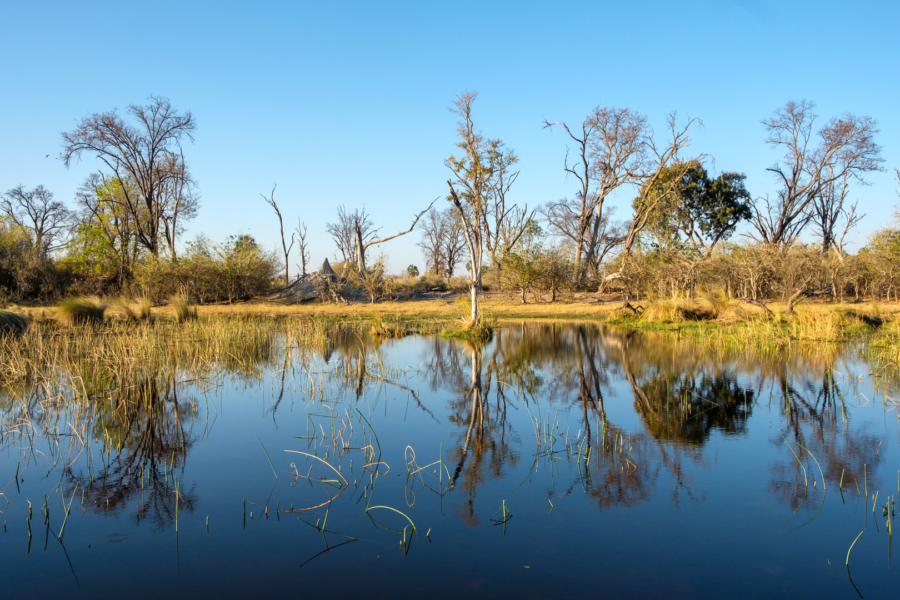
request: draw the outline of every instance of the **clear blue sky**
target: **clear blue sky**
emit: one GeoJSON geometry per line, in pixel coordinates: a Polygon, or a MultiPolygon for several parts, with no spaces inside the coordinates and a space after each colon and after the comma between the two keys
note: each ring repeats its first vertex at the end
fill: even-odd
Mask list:
{"type": "MultiPolygon", "coordinates": [[[[655,2],[194,2],[7,2],[0,3],[0,189],[42,184],[70,203],[79,184],[97,164],[88,159],[67,171],[59,159],[61,133],[89,114],[143,101],[149,94],[167,95],[177,108],[193,110],[198,126],[195,143],[184,150],[203,194],[200,215],[189,225],[188,238],[203,231],[215,239],[243,231],[272,247],[277,246],[277,221],[258,195],[278,183],[277,199],[291,224],[299,216],[309,225],[314,264],[336,252],[323,230],[339,204],[368,207],[386,234],[407,227],[412,215],[446,190],[444,159],[454,151],[454,117],[447,109],[456,94],[465,89],[480,91],[474,118],[487,135],[504,139],[521,156],[521,176],[514,190],[515,201],[533,206],[575,193],[562,170],[565,136],[541,130],[541,118],[578,122],[596,104],[637,108],[659,128],[668,110],[703,119],[704,128],[694,134],[693,150],[715,156],[715,169],[745,171],[752,195],[774,193],[774,182],[764,171],[779,155],[765,145],[761,120],[789,99],[813,99],[823,120],[847,111],[872,116],[880,123],[886,166],[900,165],[900,35],[900,2],[768,2],[763,0],[655,2]]],[[[889,172],[872,176],[872,186],[856,190],[865,218],[854,240],[887,223],[897,198],[889,172]]],[[[385,245],[393,271],[412,263],[424,267],[415,233],[385,245]]]]}

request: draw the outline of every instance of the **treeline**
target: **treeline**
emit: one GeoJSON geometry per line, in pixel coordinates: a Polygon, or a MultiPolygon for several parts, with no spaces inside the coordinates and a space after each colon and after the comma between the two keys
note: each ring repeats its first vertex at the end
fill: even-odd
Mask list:
{"type": "MultiPolygon", "coordinates": [[[[691,132],[698,122],[667,115],[665,128],[652,128],[647,117],[632,109],[597,107],[578,124],[544,121],[543,128],[563,131],[567,144],[560,152],[572,193],[533,208],[515,203],[518,155],[500,139],[488,137],[474,124],[473,107],[478,94],[466,91],[452,106],[458,117],[456,152],[446,160],[448,194],[412,217],[410,228],[385,236],[365,208],[339,208],[334,222],[326,223],[343,280],[371,301],[436,289],[469,289],[473,320],[478,317],[478,298],[484,287],[512,294],[521,301],[554,301],[582,290],[620,293],[624,298],[683,297],[714,291],[756,302],[781,298],[791,306],[807,295],[842,299],[896,299],[900,258],[900,224],[882,228],[853,254],[846,242],[862,218],[852,197],[870,174],[884,169],[877,124],[871,117],[848,115],[820,120],[811,102],[790,102],[763,121],[766,143],[782,157],[767,170],[777,185],[773,196],[753,196],[739,171],[708,172],[708,155],[691,151],[691,132]],[[369,257],[380,245],[417,230],[425,264],[393,277],[385,272],[383,255],[369,257]],[[608,202],[613,194],[633,196],[629,213],[620,219],[608,202]]],[[[56,201],[46,188],[12,188],[0,200],[0,299],[50,302],[66,295],[138,293],[157,299],[184,293],[201,302],[230,301],[262,294],[288,283],[292,251],[300,274],[307,274],[309,253],[304,222],[288,233],[273,191],[262,199],[275,211],[281,231],[281,249],[268,251],[246,234],[217,243],[202,236],[185,244],[180,241],[186,223],[199,211],[199,194],[181,149],[183,141],[193,139],[195,124],[192,114],[176,111],[167,99],[152,97],[146,105],[130,105],[124,117],[112,111],[83,118],[75,129],[62,135],[64,164],[90,156],[102,167],[80,187],[73,208],[56,201]]]]}

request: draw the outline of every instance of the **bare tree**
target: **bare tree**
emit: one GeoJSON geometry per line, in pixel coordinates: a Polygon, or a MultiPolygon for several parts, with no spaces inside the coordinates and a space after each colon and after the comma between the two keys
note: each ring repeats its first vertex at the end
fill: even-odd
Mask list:
{"type": "Polygon", "coordinates": [[[199,210],[199,195],[196,190],[196,185],[188,170],[184,159],[183,152],[179,151],[178,155],[171,154],[166,158],[163,170],[168,176],[162,178],[158,196],[164,236],[172,261],[177,260],[176,240],[184,231],[183,222],[194,218],[199,210]]]}
{"type": "Polygon", "coordinates": [[[374,225],[365,208],[357,209],[351,213],[341,204],[338,208],[338,219],[336,223],[326,223],[326,231],[333,239],[344,262],[355,259],[357,254],[356,247],[357,232],[365,242],[371,240],[378,230],[373,230],[374,225]]]}
{"type": "Polygon", "coordinates": [[[682,126],[678,125],[675,113],[667,115],[667,124],[670,140],[663,145],[658,144],[652,131],[646,133],[643,140],[648,156],[646,170],[643,174],[639,194],[633,202],[633,214],[631,220],[627,225],[622,240],[622,264],[617,271],[606,276],[604,282],[620,278],[626,263],[640,234],[646,227],[658,206],[677,194],[683,176],[690,168],[691,163],[701,161],[703,155],[683,161],[678,154],[690,145],[691,139],[688,134],[692,126],[700,122],[697,118],[690,119],[682,126]]]}
{"type": "Polygon", "coordinates": [[[455,209],[451,208],[441,211],[431,208],[419,228],[424,232],[418,246],[424,251],[429,271],[446,278],[452,277],[455,267],[465,254],[466,242],[461,223],[455,209]]]}
{"type": "MultiPolygon", "coordinates": [[[[383,238],[366,240],[366,231],[363,227],[363,223],[356,221],[354,230],[355,236],[355,240],[354,244],[356,252],[356,259],[358,272],[362,274],[366,271],[366,252],[370,247],[384,243],[410,233],[414,230],[421,217],[429,211],[437,200],[437,197],[422,211],[414,217],[409,229],[397,233],[383,238]]],[[[373,237],[381,228],[371,231],[370,237],[373,237]]]]}
{"type": "Polygon", "coordinates": [[[575,201],[563,200],[550,206],[548,210],[571,221],[572,225],[566,227],[569,237],[574,240],[577,277],[581,282],[601,245],[606,245],[603,241],[603,233],[608,221],[604,219],[604,202],[613,191],[624,185],[636,185],[646,177],[647,157],[646,141],[648,133],[646,117],[640,113],[628,109],[597,107],[582,122],[580,132],[575,132],[564,122],[544,122],[544,128],[562,127],[576,145],[576,158],[570,162],[568,148],[563,169],[578,180],[579,186],[575,201]]]}
{"type": "Polygon", "coordinates": [[[70,217],[70,212],[62,203],[53,200],[53,193],[40,185],[31,190],[26,190],[24,186],[20,185],[10,190],[4,195],[0,194],[0,210],[18,226],[30,231],[33,237],[34,244],[38,251],[44,254],[58,247],[55,243],[63,231],[67,228],[70,217]]]}
{"type": "Polygon", "coordinates": [[[804,100],[798,103],[790,101],[762,123],[767,131],[767,144],[785,151],[784,158],[766,170],[775,175],[780,187],[775,200],[770,200],[768,196],[754,200],[754,218],[752,222],[758,236],[751,236],[760,241],[781,246],[790,245],[795,241],[812,217],[810,206],[826,186],[836,182],[855,180],[863,182],[863,174],[882,169],[881,149],[873,140],[878,131],[877,123],[868,116],[858,117],[848,113],[841,118],[833,118],[814,135],[814,125],[817,118],[813,111],[815,103],[804,100]]]}
{"type": "Polygon", "coordinates": [[[427,214],[420,227],[423,234],[418,244],[425,254],[426,266],[426,271],[430,271],[438,275],[441,274],[443,262],[442,257],[442,243],[444,235],[444,222],[443,215],[444,213],[432,208],[427,214]]]}
{"type": "Polygon", "coordinates": [[[457,97],[451,110],[461,118],[457,125],[458,147],[462,153],[459,157],[451,156],[444,162],[454,175],[447,181],[451,200],[461,221],[469,253],[470,263],[471,324],[475,324],[480,317],[478,297],[482,289],[482,271],[486,241],[490,239],[496,240],[498,235],[495,211],[500,202],[495,196],[503,186],[500,179],[500,174],[508,171],[509,167],[517,161],[517,157],[498,139],[487,139],[475,128],[471,113],[473,105],[478,93],[466,91],[457,97]]]}
{"type": "Polygon", "coordinates": [[[306,239],[307,235],[307,226],[298,218],[298,224],[295,231],[297,238],[298,249],[300,253],[300,264],[298,266],[301,272],[301,276],[306,276],[307,272],[307,268],[310,258],[306,239]]]}
{"type": "MultiPolygon", "coordinates": [[[[586,232],[581,229],[580,202],[575,199],[564,199],[557,202],[550,202],[543,206],[539,210],[547,225],[549,234],[564,240],[573,248],[576,255],[581,247],[581,257],[585,256],[585,247],[587,240],[583,237],[586,232]]],[[[616,207],[609,207],[604,209],[599,218],[595,220],[591,217],[597,229],[594,250],[591,254],[592,263],[588,264],[583,257],[581,261],[581,273],[587,268],[596,274],[604,260],[621,242],[624,236],[626,224],[620,221],[614,221],[613,217],[616,207]]]]}
{"type": "Polygon", "coordinates": [[[275,184],[268,198],[264,194],[259,194],[264,201],[273,208],[279,220],[280,232],[284,257],[284,266],[285,270],[284,277],[284,284],[286,288],[289,284],[289,254],[295,242],[295,237],[292,232],[291,243],[287,244],[285,238],[283,220],[282,215],[274,197],[277,184],[275,184]]]}
{"type": "Polygon", "coordinates": [[[126,111],[136,123],[128,124],[114,110],[84,118],[73,131],[62,133],[63,151],[61,156],[67,168],[85,153],[95,156],[108,168],[111,176],[121,183],[123,194],[119,200],[133,220],[138,241],[153,257],[158,257],[160,249],[160,232],[173,207],[164,201],[165,191],[171,179],[180,177],[178,169],[174,170],[170,166],[184,162],[177,159],[181,154],[181,142],[186,138],[192,140],[196,125],[191,113],[180,114],[164,97],[151,96],[147,105],[130,105],[126,111]]]}
{"type": "Polygon", "coordinates": [[[855,202],[848,207],[844,207],[849,193],[849,176],[846,172],[839,180],[834,180],[829,175],[820,192],[811,203],[811,221],[816,235],[822,239],[822,253],[834,250],[839,261],[843,262],[846,254],[844,240],[851,229],[856,226],[865,215],[857,213],[858,203],[855,202]]]}

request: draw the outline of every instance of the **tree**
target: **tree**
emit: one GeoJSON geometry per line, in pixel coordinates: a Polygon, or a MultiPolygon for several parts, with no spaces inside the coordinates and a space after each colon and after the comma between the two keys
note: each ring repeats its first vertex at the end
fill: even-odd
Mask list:
{"type": "Polygon", "coordinates": [[[612,280],[621,278],[638,237],[648,224],[658,207],[672,196],[678,193],[682,176],[693,162],[701,160],[702,156],[689,160],[681,160],[678,153],[690,145],[691,140],[688,136],[690,129],[695,123],[699,123],[699,119],[690,119],[682,127],[677,124],[676,116],[673,112],[667,116],[667,124],[671,141],[659,146],[651,130],[644,135],[643,145],[647,152],[648,158],[640,177],[641,185],[638,195],[632,203],[633,213],[622,239],[622,249],[619,268],[604,278],[604,283],[612,280]]]}
{"type": "Polygon", "coordinates": [[[574,200],[565,199],[549,206],[546,211],[553,216],[552,220],[557,232],[571,239],[575,245],[575,260],[579,283],[584,278],[587,269],[595,263],[593,259],[600,247],[608,245],[603,235],[609,223],[604,213],[604,202],[613,191],[624,185],[636,185],[646,177],[648,128],[645,115],[629,109],[598,107],[582,121],[580,132],[574,133],[566,123],[544,121],[544,129],[561,126],[576,145],[577,158],[570,163],[568,148],[564,164],[564,171],[578,180],[579,187],[574,200]]]}
{"type": "Polygon", "coordinates": [[[452,277],[456,266],[465,254],[466,240],[456,208],[448,208],[442,212],[432,208],[421,222],[420,228],[424,234],[418,244],[425,254],[427,270],[446,278],[452,277]]]}
{"type": "Polygon", "coordinates": [[[300,253],[300,266],[301,276],[305,277],[307,273],[307,265],[309,264],[310,256],[307,245],[307,226],[298,218],[298,224],[295,231],[297,237],[298,249],[300,253]]]}
{"type": "Polygon", "coordinates": [[[821,190],[811,201],[810,219],[815,235],[821,238],[823,254],[833,249],[838,260],[842,263],[846,254],[844,240],[849,232],[866,215],[857,213],[857,202],[845,208],[849,191],[849,177],[847,173],[838,180],[828,177],[821,190]]]}
{"type": "Polygon", "coordinates": [[[171,236],[177,235],[175,219],[179,207],[172,202],[188,179],[180,143],[185,139],[192,140],[196,125],[191,112],[182,114],[172,107],[168,99],[152,95],[147,105],[130,105],[126,112],[133,118],[134,124],[126,123],[114,110],[84,118],[73,131],[62,133],[63,151],[61,156],[67,168],[86,153],[99,159],[109,171],[106,175],[120,183],[123,194],[116,200],[133,221],[138,241],[156,259],[160,253],[160,232],[171,222],[171,236]]]}
{"type": "Polygon", "coordinates": [[[77,273],[100,280],[113,280],[115,287],[120,287],[131,277],[134,265],[140,256],[142,247],[138,239],[135,223],[132,214],[126,210],[123,198],[128,193],[133,194],[137,193],[127,180],[123,181],[111,176],[91,174],[77,191],[76,198],[78,208],[77,221],[65,260],[77,273]]]}
{"type": "Polygon", "coordinates": [[[763,122],[767,135],[766,142],[775,149],[784,149],[783,159],[766,170],[776,176],[779,186],[776,199],[771,202],[768,196],[753,201],[754,218],[752,222],[757,234],[754,238],[765,243],[782,246],[793,244],[811,218],[810,206],[828,185],[841,181],[857,180],[864,183],[863,175],[882,168],[881,148],[873,140],[879,131],[876,122],[868,116],[858,117],[848,113],[841,118],[833,118],[814,135],[814,125],[817,118],[813,111],[815,103],[803,100],[798,103],[791,101],[763,122]]]}
{"type": "Polygon", "coordinates": [[[356,244],[357,232],[364,241],[370,240],[375,234],[377,230],[373,230],[374,225],[364,206],[350,213],[342,204],[338,208],[338,219],[336,223],[326,223],[326,232],[332,237],[340,253],[343,263],[354,259],[356,255],[356,244]]]}
{"type": "MultiPolygon", "coordinates": [[[[414,217],[409,229],[394,234],[383,238],[365,240],[366,236],[362,226],[358,220],[355,224],[355,243],[357,267],[359,273],[364,273],[366,269],[366,253],[369,248],[397,238],[412,232],[423,215],[431,209],[437,200],[437,198],[422,211],[414,217]]],[[[380,228],[371,232],[371,238],[380,230],[380,228]]]]}
{"type": "Polygon", "coordinates": [[[411,277],[418,277],[420,273],[419,274],[419,270],[417,266],[411,264],[407,268],[407,275],[411,277]]]}
{"type": "Polygon", "coordinates": [[[283,218],[274,197],[275,191],[277,184],[275,184],[269,197],[260,194],[264,201],[273,208],[279,221],[280,233],[282,243],[284,258],[284,284],[286,288],[289,284],[289,254],[295,242],[295,237],[292,232],[291,243],[288,245],[285,240],[283,218]]]}
{"type": "Polygon", "coordinates": [[[708,258],[718,243],[731,237],[740,221],[751,219],[750,196],[744,185],[746,175],[734,172],[725,172],[715,179],[710,179],[706,170],[699,161],[691,161],[687,164],[676,163],[664,169],[651,194],[665,194],[666,198],[648,220],[648,226],[658,237],[666,238],[682,248],[683,252],[700,259],[708,258]],[[679,177],[671,194],[666,193],[674,177],[679,177]]]}
{"type": "Polygon", "coordinates": [[[62,203],[53,200],[53,193],[40,185],[31,190],[26,190],[23,185],[19,185],[0,197],[0,210],[16,225],[30,232],[35,247],[42,255],[46,255],[49,251],[60,247],[55,242],[68,227],[70,218],[70,212],[62,203]]]}
{"type": "Polygon", "coordinates": [[[647,228],[657,239],[658,245],[674,251],[680,257],[683,285],[692,290],[698,265],[710,258],[716,245],[731,237],[740,221],[751,219],[750,196],[744,185],[745,175],[734,172],[727,172],[712,180],[700,161],[689,161],[688,164],[674,163],[663,170],[651,195],[662,194],[666,197],[648,219],[647,228]],[[667,193],[673,182],[676,187],[667,193]]]}
{"type": "MultiPolygon", "coordinates": [[[[496,199],[497,190],[504,189],[500,174],[507,173],[509,168],[518,158],[498,139],[486,139],[480,131],[476,130],[471,113],[478,92],[467,92],[458,95],[451,110],[460,117],[457,127],[459,157],[451,156],[444,162],[454,175],[447,181],[450,193],[450,199],[460,219],[468,248],[470,268],[471,324],[476,324],[480,316],[478,301],[478,296],[482,289],[482,272],[486,239],[498,239],[498,231],[497,210],[501,203],[505,207],[505,200],[496,199]]],[[[505,210],[512,210],[515,206],[505,210]]]]}

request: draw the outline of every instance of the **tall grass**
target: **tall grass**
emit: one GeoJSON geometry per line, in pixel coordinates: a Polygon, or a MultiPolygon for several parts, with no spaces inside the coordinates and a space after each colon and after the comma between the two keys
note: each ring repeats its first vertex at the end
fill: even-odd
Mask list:
{"type": "Polygon", "coordinates": [[[152,302],[148,297],[131,298],[133,297],[123,295],[115,299],[112,304],[127,320],[134,321],[140,321],[149,319],[152,311],[152,302]]]}
{"type": "Polygon", "coordinates": [[[84,297],[68,299],[61,302],[57,310],[57,318],[63,323],[69,325],[98,324],[103,322],[108,303],[98,297],[84,297]]]}
{"type": "Polygon", "coordinates": [[[26,315],[17,312],[6,310],[0,310],[0,336],[6,335],[21,336],[27,331],[30,321],[26,315]]]}
{"type": "Polygon", "coordinates": [[[177,323],[183,323],[195,319],[197,316],[197,308],[191,304],[186,296],[182,295],[176,295],[169,298],[169,305],[173,310],[174,318],[177,323]]]}

